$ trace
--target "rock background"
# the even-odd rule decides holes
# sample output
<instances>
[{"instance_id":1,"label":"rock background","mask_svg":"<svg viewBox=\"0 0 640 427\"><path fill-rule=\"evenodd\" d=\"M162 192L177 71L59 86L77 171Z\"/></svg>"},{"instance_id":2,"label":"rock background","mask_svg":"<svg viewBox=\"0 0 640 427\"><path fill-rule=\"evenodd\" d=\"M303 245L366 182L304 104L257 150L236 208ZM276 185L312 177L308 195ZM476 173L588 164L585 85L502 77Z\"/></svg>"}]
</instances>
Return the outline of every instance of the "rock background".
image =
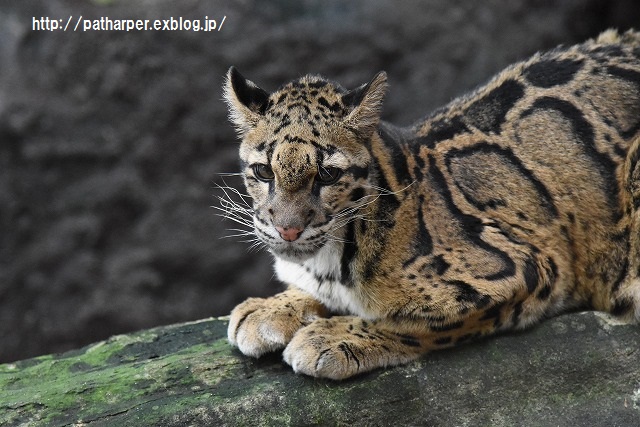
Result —
<instances>
[{"instance_id":1,"label":"rock background","mask_svg":"<svg viewBox=\"0 0 640 427\"><path fill-rule=\"evenodd\" d=\"M69 349L121 332L226 313L248 295L266 295L281 289L273 279L268 254L248 252L246 243L221 238L233 224L216 216L215 206L223 174L237 170L236 141L220 96L224 73L231 64L268 91L307 72L324 74L350 88L364 82L380 69L388 71L391 86L384 112L385 119L405 125L483 81L509 63L556 45L577 43L610 27L640 27L640 7L635 0L408 1L374 0L181 1L153 0L2 0L0 8L0 362ZM94 19L107 16L113 19L226 18L221 32L94 32L32 31L32 19L80 17ZM237 178L223 178L237 187Z\"/></svg>"}]
</instances>

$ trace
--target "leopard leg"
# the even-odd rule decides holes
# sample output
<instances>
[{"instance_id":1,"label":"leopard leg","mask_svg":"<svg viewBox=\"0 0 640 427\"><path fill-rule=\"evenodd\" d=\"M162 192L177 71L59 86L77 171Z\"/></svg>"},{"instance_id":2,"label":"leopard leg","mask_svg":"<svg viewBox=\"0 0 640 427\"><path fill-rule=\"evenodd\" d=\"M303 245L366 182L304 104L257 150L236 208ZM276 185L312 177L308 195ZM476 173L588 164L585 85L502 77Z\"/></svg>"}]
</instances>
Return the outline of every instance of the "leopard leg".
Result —
<instances>
[{"instance_id":1,"label":"leopard leg","mask_svg":"<svg viewBox=\"0 0 640 427\"><path fill-rule=\"evenodd\" d=\"M429 352L457 345L505 330L517 329L531 325L562 306L562 290L554 290L555 268L542 253L521 253L516 268L516 274L511 278L494 281L488 280L463 282L450 281L448 285L439 285L426 299L422 288L407 287L402 290L402 296L395 299L387 307L387 314L374 321L369 321L353 316L337 316L326 319L318 319L298 331L284 350L284 360L297 372L312 376L336 379L342 379L378 368L402 364L415 359Z\"/></svg>"},{"instance_id":2,"label":"leopard leg","mask_svg":"<svg viewBox=\"0 0 640 427\"><path fill-rule=\"evenodd\" d=\"M251 298L236 306L231 313L228 329L228 341L246 355L255 357L284 348L298 330L320 317L326 316L326 310L324 306L303 291L292 288L269 298Z\"/></svg>"},{"instance_id":3,"label":"leopard leg","mask_svg":"<svg viewBox=\"0 0 640 427\"><path fill-rule=\"evenodd\" d=\"M296 333L283 352L285 362L292 366L295 372L317 377L339 380L379 368L403 364L416 359L430 351L439 350L496 332L496 319L503 316L510 317L513 312L511 307L498 305L489 310L475 312L465 320L453 323L429 326L425 320L417 319L367 321L356 316L338 316L316 320Z\"/></svg>"}]
</instances>

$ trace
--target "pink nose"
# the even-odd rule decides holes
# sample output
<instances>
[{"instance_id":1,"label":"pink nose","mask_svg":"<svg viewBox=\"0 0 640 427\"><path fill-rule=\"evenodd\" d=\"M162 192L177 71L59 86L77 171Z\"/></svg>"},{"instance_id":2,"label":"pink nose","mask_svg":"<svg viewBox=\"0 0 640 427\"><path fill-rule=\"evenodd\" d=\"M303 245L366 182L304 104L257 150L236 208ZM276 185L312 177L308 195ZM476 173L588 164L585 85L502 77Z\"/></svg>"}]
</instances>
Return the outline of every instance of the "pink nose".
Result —
<instances>
[{"instance_id":1,"label":"pink nose","mask_svg":"<svg viewBox=\"0 0 640 427\"><path fill-rule=\"evenodd\" d=\"M304 228L287 227L275 226L276 229L284 240L289 242L297 240L300 236L304 230Z\"/></svg>"}]
</instances>

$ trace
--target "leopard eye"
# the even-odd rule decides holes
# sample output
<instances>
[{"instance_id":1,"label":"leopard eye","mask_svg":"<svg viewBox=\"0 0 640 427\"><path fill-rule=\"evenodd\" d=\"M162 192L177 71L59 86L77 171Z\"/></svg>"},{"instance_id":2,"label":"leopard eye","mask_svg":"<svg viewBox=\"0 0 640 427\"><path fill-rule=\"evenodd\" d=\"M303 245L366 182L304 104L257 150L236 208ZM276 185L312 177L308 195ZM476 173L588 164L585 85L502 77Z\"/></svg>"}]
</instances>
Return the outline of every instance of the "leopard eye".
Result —
<instances>
[{"instance_id":1,"label":"leopard eye","mask_svg":"<svg viewBox=\"0 0 640 427\"><path fill-rule=\"evenodd\" d=\"M253 172L257 179L267 182L273 180L275 176L273 170L269 165L265 164L255 164L251 167L253 168Z\"/></svg>"},{"instance_id":2,"label":"leopard eye","mask_svg":"<svg viewBox=\"0 0 640 427\"><path fill-rule=\"evenodd\" d=\"M325 167L320 165L318 168L318 173L316 179L320 184L325 185L330 185L336 182L342 175L342 170L338 168L334 167Z\"/></svg>"}]
</instances>

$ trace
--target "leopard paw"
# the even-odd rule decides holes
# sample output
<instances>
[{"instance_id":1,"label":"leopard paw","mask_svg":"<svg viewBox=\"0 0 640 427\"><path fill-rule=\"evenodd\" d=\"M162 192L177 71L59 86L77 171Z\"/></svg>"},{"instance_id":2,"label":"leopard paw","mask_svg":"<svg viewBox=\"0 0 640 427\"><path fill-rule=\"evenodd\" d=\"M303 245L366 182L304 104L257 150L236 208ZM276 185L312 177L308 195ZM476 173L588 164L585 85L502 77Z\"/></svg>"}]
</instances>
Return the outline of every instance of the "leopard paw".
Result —
<instances>
[{"instance_id":1,"label":"leopard paw","mask_svg":"<svg viewBox=\"0 0 640 427\"><path fill-rule=\"evenodd\" d=\"M356 317L346 316L338 316L328 319L319 319L298 331L284 350L283 355L285 362L291 366L296 373L337 380L343 379L378 368L405 363L418 357L423 352L417 339L410 336L387 331L378 328L373 324Z\"/></svg>"},{"instance_id":2,"label":"leopard paw","mask_svg":"<svg viewBox=\"0 0 640 427\"><path fill-rule=\"evenodd\" d=\"M349 332L349 327L333 319L319 319L297 333L285 349L283 355L285 362L292 366L295 372L312 376L338 380L350 377L368 369L369 364L362 343L355 342L353 338L358 338Z\"/></svg>"},{"instance_id":3,"label":"leopard paw","mask_svg":"<svg viewBox=\"0 0 640 427\"><path fill-rule=\"evenodd\" d=\"M259 357L267 353L283 349L298 330L319 317L325 315L325 308L318 302L300 291L294 290L289 290L270 298L251 298L235 307L230 316L230 322L228 328L228 338L230 343L236 346L243 354L254 357Z\"/></svg>"}]
</instances>

